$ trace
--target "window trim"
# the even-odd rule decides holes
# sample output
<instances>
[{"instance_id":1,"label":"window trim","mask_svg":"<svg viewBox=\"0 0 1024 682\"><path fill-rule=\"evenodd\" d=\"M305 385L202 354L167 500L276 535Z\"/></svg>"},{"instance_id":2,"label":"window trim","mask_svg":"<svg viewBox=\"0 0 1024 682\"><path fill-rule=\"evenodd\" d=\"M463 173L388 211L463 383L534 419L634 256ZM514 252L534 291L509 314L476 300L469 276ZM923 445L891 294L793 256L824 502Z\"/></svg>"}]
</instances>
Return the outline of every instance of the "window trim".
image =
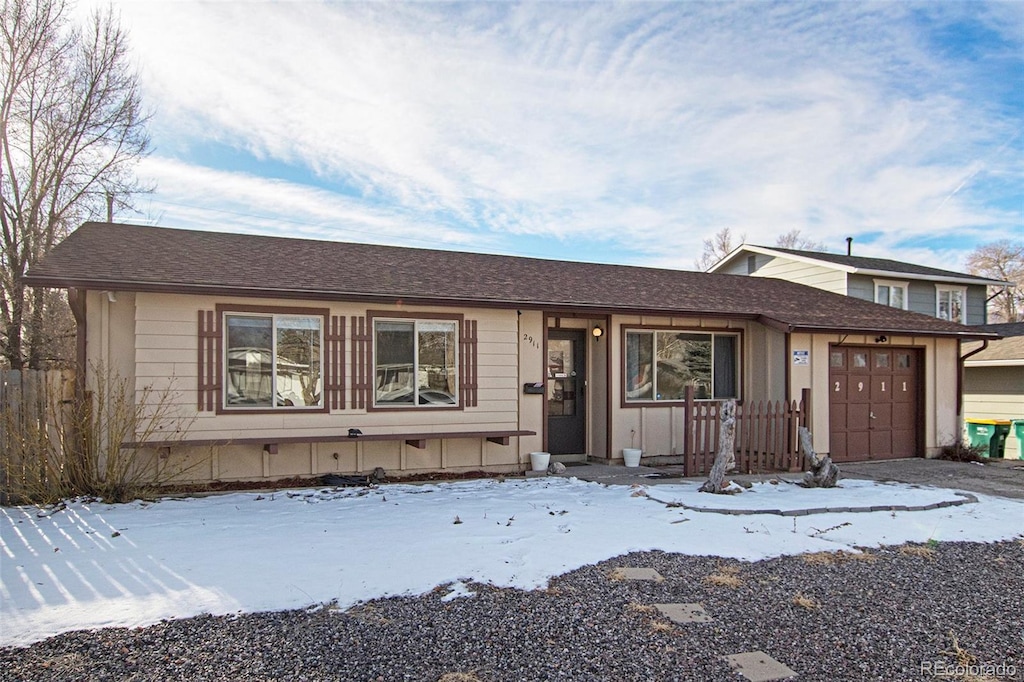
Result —
<instances>
[{"instance_id":1,"label":"window trim","mask_svg":"<svg viewBox=\"0 0 1024 682\"><path fill-rule=\"evenodd\" d=\"M966 325L967 313L967 288L963 286L936 284L935 311L935 317L939 319L945 319L940 316L941 297L944 293L959 292L961 296L961 302L960 319L956 320L952 319L946 320L953 322Z\"/></svg>"},{"instance_id":2,"label":"window trim","mask_svg":"<svg viewBox=\"0 0 1024 682\"><path fill-rule=\"evenodd\" d=\"M736 338L736 401L742 404L744 389L744 355L745 351L744 336L745 330L737 328L716 328L685 326L655 325L629 325L623 324L620 328L620 350L619 400L620 407L625 409L651 407L676 407L686 404L685 399L669 400L643 399L628 399L626 393L628 368L627 363L627 337L630 332L667 332L704 334L708 335L714 348L714 335L731 336ZM720 402L734 398L711 398L701 399L693 398L696 403ZM712 372L715 365L712 359ZM714 381L714 375L712 375L712 385Z\"/></svg>"},{"instance_id":3,"label":"window trim","mask_svg":"<svg viewBox=\"0 0 1024 682\"><path fill-rule=\"evenodd\" d=\"M365 372L370 381L369 394L366 407L367 412L398 412L421 411L431 412L444 411L464 411L466 406L463 399L463 384L468 381L465 367L461 357L465 331L464 314L456 313L399 312L378 310L368 310L366 315L369 340L369 347L366 357ZM456 403L452 405L424 404L411 403L406 405L392 403L379 405L376 402L375 378L376 374L376 324L377 320L390 321L442 321L455 323L456 361L456 382L454 396Z\"/></svg>"},{"instance_id":4,"label":"window trim","mask_svg":"<svg viewBox=\"0 0 1024 682\"><path fill-rule=\"evenodd\" d=\"M315 308L234 304L216 304L215 314L220 326L221 349L216 360L218 366L217 373L221 386L216 402L216 415L287 414L307 414L330 413L326 384L330 369L330 355L327 351L327 338L330 310L326 308ZM239 407L227 405L228 368L227 355L229 350L227 340L228 329L227 316L233 314L255 316L286 316L319 317L321 321L320 326L321 347L320 360L322 405L310 407L304 406Z\"/></svg>"},{"instance_id":5,"label":"window trim","mask_svg":"<svg viewBox=\"0 0 1024 682\"><path fill-rule=\"evenodd\" d=\"M909 281L905 281L882 279L874 279L874 302L877 304L904 310L909 310L909 294L910 292ZM890 288L890 302L891 300L891 288L898 287L903 290L903 305L900 307L895 306L890 303L886 304L879 301L879 287L886 286Z\"/></svg>"}]
</instances>

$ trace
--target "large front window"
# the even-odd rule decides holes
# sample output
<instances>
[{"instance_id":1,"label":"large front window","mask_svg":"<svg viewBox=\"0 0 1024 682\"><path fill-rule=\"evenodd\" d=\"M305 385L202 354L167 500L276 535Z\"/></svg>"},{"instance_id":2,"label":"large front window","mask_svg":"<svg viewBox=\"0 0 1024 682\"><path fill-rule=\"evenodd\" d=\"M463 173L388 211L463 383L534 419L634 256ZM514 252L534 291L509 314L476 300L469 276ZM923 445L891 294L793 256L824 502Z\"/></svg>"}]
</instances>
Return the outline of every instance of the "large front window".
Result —
<instances>
[{"instance_id":1,"label":"large front window","mask_svg":"<svg viewBox=\"0 0 1024 682\"><path fill-rule=\"evenodd\" d=\"M960 323L964 323L964 310L965 292L964 288L939 286L937 288L937 305L936 316L941 319L947 320Z\"/></svg>"},{"instance_id":2,"label":"large front window","mask_svg":"<svg viewBox=\"0 0 1024 682\"><path fill-rule=\"evenodd\" d=\"M229 408L259 408L263 409L323 407L322 328L323 317L319 316L276 314L226 314L224 319L226 332L226 359L225 405Z\"/></svg>"},{"instance_id":3,"label":"large front window","mask_svg":"<svg viewBox=\"0 0 1024 682\"><path fill-rule=\"evenodd\" d=\"M693 386L695 399L719 399L738 398L738 335L730 334L661 330L638 330L626 332L625 374L625 396L627 402L666 401L679 401L685 399L685 389Z\"/></svg>"},{"instance_id":4,"label":"large front window","mask_svg":"<svg viewBox=\"0 0 1024 682\"><path fill-rule=\"evenodd\" d=\"M456 321L424 320L396 320L376 319L374 323L374 402L376 406L400 406L409 405L432 406L453 406L457 404L457 383L458 331Z\"/></svg>"}]
</instances>

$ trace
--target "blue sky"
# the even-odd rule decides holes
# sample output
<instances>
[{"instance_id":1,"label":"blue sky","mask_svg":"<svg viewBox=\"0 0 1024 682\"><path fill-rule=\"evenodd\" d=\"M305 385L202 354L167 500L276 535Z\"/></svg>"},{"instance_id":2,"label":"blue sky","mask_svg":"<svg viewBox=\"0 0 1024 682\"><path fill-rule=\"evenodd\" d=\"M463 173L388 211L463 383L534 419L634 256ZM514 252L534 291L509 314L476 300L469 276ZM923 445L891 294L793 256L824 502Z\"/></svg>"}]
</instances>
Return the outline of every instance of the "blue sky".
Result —
<instances>
[{"instance_id":1,"label":"blue sky","mask_svg":"<svg viewBox=\"0 0 1024 682\"><path fill-rule=\"evenodd\" d=\"M762 245L793 229L839 253L852 235L856 254L897 258L956 270L976 244L1023 236L1024 2L873 2L487 3L217 2L114 0L114 6L129 33L152 123L153 152L139 167L140 176L156 188L124 222L691 269L705 239L724 227Z\"/></svg>"}]
</instances>

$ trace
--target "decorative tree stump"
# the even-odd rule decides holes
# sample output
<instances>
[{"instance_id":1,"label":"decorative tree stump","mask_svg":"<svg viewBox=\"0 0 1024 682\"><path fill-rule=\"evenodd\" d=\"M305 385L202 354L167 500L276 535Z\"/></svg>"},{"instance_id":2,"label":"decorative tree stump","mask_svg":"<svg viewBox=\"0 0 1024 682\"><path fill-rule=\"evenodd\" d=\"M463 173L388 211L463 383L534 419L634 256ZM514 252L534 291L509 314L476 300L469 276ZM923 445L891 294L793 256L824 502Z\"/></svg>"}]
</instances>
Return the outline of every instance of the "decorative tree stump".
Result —
<instances>
[{"instance_id":1,"label":"decorative tree stump","mask_svg":"<svg viewBox=\"0 0 1024 682\"><path fill-rule=\"evenodd\" d=\"M799 434L800 446L804 453L805 460L809 469L804 475L803 483L804 487L819 487L828 488L835 487L840 475L839 467L833 463L829 455L821 456L814 451L810 432L805 426L798 429Z\"/></svg>"},{"instance_id":2,"label":"decorative tree stump","mask_svg":"<svg viewBox=\"0 0 1024 682\"><path fill-rule=\"evenodd\" d=\"M726 471L735 467L735 455L734 450L736 417L736 403L732 400L722 402L719 413L720 419L719 446L708 480L700 487L700 492L708 492L720 494L725 492L724 480Z\"/></svg>"}]
</instances>

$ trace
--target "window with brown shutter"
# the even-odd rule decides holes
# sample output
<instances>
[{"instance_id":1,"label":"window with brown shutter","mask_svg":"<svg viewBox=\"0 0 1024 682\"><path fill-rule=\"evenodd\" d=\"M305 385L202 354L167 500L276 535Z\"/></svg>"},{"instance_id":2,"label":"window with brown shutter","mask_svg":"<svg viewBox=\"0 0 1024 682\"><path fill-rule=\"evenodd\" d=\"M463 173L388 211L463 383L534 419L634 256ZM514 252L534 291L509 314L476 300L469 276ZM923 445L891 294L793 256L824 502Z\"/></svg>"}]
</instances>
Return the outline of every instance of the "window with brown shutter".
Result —
<instances>
[{"instance_id":1,"label":"window with brown shutter","mask_svg":"<svg viewBox=\"0 0 1024 682\"><path fill-rule=\"evenodd\" d=\"M354 365L353 402L371 410L392 409L461 409L477 405L477 372L476 321L464 319L462 315L426 314L397 315L388 311L368 311L367 318L353 318L353 361Z\"/></svg>"},{"instance_id":2,"label":"window with brown shutter","mask_svg":"<svg viewBox=\"0 0 1024 682\"><path fill-rule=\"evenodd\" d=\"M345 317L330 316L327 309L221 304L213 311L200 311L198 334L198 407L200 411L215 411L219 413L252 413L290 411L312 412L344 408Z\"/></svg>"}]
</instances>

